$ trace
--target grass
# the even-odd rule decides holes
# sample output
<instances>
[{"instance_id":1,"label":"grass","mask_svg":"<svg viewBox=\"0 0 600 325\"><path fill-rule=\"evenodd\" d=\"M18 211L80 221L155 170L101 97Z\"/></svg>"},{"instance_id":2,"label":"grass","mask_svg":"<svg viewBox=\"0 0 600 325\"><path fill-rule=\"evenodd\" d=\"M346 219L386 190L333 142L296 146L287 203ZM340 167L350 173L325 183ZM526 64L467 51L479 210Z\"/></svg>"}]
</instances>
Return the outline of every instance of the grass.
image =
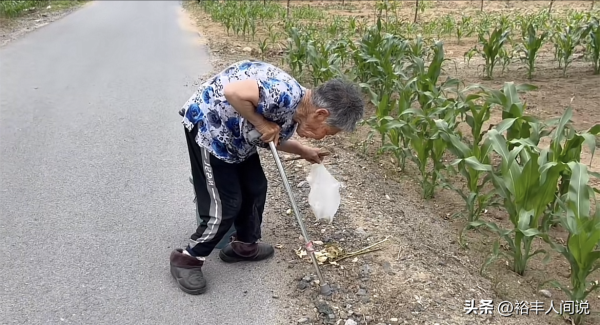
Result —
<instances>
[{"instance_id":1,"label":"grass","mask_svg":"<svg viewBox=\"0 0 600 325\"><path fill-rule=\"evenodd\" d=\"M4 0L0 2L0 17L13 18L17 18L32 12L36 12L49 6L51 11L65 9L82 4L88 0Z\"/></svg>"}]
</instances>

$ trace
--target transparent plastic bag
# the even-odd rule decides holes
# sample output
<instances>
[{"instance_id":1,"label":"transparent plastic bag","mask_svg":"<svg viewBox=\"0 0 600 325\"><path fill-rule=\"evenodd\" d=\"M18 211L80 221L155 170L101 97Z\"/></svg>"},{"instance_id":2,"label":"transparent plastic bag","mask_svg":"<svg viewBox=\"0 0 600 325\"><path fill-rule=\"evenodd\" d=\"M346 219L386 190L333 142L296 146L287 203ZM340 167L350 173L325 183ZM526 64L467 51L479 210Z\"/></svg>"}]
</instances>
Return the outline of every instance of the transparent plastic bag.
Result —
<instances>
[{"instance_id":1,"label":"transparent plastic bag","mask_svg":"<svg viewBox=\"0 0 600 325\"><path fill-rule=\"evenodd\" d=\"M310 172L306 179L310 187L308 199L309 204L317 220L323 219L328 220L331 224L340 204L340 195L339 191L340 187L340 183L329 173L323 164L312 164Z\"/></svg>"}]
</instances>

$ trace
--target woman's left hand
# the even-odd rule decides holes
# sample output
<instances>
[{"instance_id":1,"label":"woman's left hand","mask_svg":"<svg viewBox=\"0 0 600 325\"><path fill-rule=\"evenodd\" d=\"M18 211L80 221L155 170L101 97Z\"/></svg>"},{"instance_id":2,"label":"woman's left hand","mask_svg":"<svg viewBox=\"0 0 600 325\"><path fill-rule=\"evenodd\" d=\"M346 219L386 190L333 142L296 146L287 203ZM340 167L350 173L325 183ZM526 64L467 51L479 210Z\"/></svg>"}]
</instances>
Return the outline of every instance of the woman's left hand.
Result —
<instances>
[{"instance_id":1,"label":"woman's left hand","mask_svg":"<svg viewBox=\"0 0 600 325\"><path fill-rule=\"evenodd\" d=\"M301 155L302 158L312 163L315 163L320 164L322 161L324 157L329 155L329 152L319 150L319 149L308 147L305 146Z\"/></svg>"}]
</instances>

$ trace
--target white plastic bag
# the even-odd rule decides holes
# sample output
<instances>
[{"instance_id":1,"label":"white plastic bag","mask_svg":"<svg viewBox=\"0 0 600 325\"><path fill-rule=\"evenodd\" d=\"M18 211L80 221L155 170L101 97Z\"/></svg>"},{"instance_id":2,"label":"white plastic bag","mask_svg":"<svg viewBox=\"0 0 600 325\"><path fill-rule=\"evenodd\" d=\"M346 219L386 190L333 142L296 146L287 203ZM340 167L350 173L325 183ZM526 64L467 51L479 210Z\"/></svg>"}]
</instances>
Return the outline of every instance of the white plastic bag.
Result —
<instances>
[{"instance_id":1,"label":"white plastic bag","mask_svg":"<svg viewBox=\"0 0 600 325\"><path fill-rule=\"evenodd\" d=\"M331 223L339 207L340 201L340 195L339 191L340 187L340 183L329 173L323 164L312 164L310 172L306 179L311 188L308 197L309 204L317 220L324 219L328 220Z\"/></svg>"}]
</instances>

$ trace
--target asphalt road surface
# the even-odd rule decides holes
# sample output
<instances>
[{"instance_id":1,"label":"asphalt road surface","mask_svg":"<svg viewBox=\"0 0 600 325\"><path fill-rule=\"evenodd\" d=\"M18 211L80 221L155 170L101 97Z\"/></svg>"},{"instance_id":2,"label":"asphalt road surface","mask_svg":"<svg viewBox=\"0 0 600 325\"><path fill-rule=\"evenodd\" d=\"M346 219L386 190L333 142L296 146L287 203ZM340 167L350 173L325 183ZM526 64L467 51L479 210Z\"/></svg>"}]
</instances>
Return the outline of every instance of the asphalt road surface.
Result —
<instances>
[{"instance_id":1,"label":"asphalt road surface","mask_svg":"<svg viewBox=\"0 0 600 325\"><path fill-rule=\"evenodd\" d=\"M185 139L178 111L195 89L192 82L211 69L206 50L198 41L198 35L182 26L179 1L95 1L73 13L0 48L0 324L245 324L283 324L271 293L282 270L274 260L256 264L227 265L219 260L215 251L204 269L210 288L205 295L193 296L180 292L169 272L169 254L173 248L185 245L196 224Z\"/></svg>"}]
</instances>

